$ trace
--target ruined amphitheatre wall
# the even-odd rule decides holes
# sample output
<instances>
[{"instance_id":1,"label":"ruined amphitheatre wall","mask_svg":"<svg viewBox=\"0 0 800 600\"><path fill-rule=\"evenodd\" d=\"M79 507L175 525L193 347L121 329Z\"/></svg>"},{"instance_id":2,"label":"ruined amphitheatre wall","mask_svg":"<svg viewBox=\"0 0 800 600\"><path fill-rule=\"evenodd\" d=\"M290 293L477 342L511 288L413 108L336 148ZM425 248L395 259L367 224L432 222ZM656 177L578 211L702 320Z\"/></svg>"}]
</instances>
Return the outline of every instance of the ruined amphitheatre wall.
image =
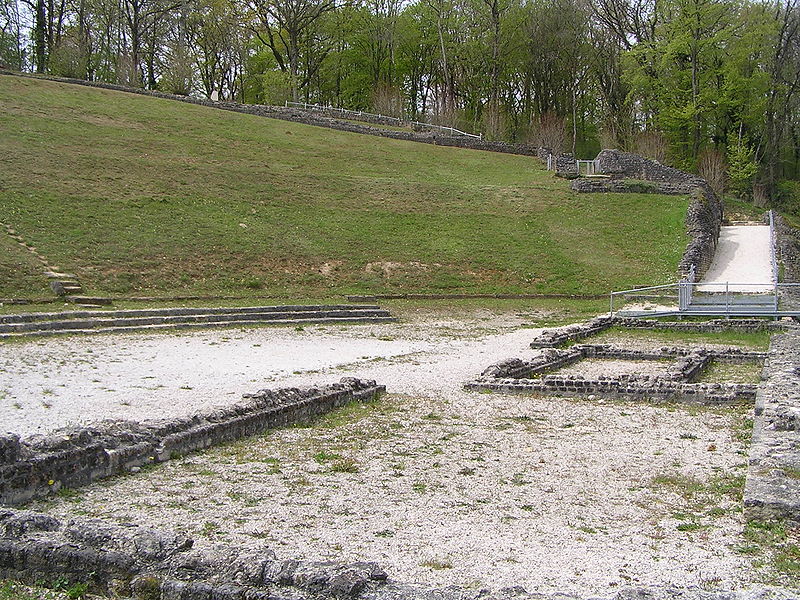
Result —
<instances>
[{"instance_id":1,"label":"ruined amphitheatre wall","mask_svg":"<svg viewBox=\"0 0 800 600\"><path fill-rule=\"evenodd\" d=\"M713 259L723 218L723 203L703 178L659 163L635 154L616 150L603 150L596 158L600 172L609 178L599 179L582 178L572 181L572 189L579 192L647 192L676 195L690 195L690 201L685 221L687 233L690 239L678 268L680 275L687 276L693 268L698 281L709 267Z\"/></svg>"},{"instance_id":2,"label":"ruined amphitheatre wall","mask_svg":"<svg viewBox=\"0 0 800 600\"><path fill-rule=\"evenodd\" d=\"M448 136L432 131L401 131L378 128L338 119L298 108L264 105L248 104L226 101L215 101L99 82L92 82L76 79L34 75L9 71L0 69L0 75L26 77L124 92L204 106L235 112L330 128L338 130L402 140L488 151L529 156L538 156L538 149L530 145L491 141L464 136Z\"/></svg>"}]
</instances>

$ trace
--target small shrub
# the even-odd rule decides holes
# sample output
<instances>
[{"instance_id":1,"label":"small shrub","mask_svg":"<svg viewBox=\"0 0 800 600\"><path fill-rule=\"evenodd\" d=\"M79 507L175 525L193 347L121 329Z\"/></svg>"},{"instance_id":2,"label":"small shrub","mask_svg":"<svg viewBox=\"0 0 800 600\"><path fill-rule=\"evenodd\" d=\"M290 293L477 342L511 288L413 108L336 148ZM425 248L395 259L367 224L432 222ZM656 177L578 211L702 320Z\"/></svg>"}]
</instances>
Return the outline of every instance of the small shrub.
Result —
<instances>
[{"instance_id":1,"label":"small shrub","mask_svg":"<svg viewBox=\"0 0 800 600\"><path fill-rule=\"evenodd\" d=\"M331 471L337 473L355 473L359 471L358 464L353 459L349 458L343 458L332 465Z\"/></svg>"},{"instance_id":2,"label":"small shrub","mask_svg":"<svg viewBox=\"0 0 800 600\"><path fill-rule=\"evenodd\" d=\"M76 600L84 597L88 589L88 583L75 583L65 590L66 596L72 600Z\"/></svg>"}]
</instances>

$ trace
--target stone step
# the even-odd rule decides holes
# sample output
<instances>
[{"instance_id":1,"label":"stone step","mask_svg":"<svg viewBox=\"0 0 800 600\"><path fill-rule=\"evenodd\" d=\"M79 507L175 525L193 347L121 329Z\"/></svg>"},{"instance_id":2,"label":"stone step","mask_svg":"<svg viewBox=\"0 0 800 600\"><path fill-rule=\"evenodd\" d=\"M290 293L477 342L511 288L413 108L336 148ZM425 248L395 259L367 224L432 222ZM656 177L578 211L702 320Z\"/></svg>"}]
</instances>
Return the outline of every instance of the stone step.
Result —
<instances>
[{"instance_id":1,"label":"stone step","mask_svg":"<svg viewBox=\"0 0 800 600\"><path fill-rule=\"evenodd\" d=\"M76 281L63 280L59 279L50 279L49 283L52 290L57 296L65 296L75 292L83 291L81 285Z\"/></svg>"},{"instance_id":2,"label":"stone step","mask_svg":"<svg viewBox=\"0 0 800 600\"><path fill-rule=\"evenodd\" d=\"M64 298L68 301L80 305L98 307L107 306L111 305L113 301L112 298L75 295L70 294Z\"/></svg>"},{"instance_id":3,"label":"stone step","mask_svg":"<svg viewBox=\"0 0 800 600\"><path fill-rule=\"evenodd\" d=\"M164 316L188 316L201 315L267 313L274 312L287 313L335 310L381 310L379 306L374 304L346 304L324 305L284 305L233 307L187 307L144 309L127 309L103 311L83 311L79 310L42 313L31 313L0 315L0 324L94 318L129 318Z\"/></svg>"},{"instance_id":4,"label":"stone step","mask_svg":"<svg viewBox=\"0 0 800 600\"><path fill-rule=\"evenodd\" d=\"M353 309L349 310L320 310L312 311L244 313L199 315L147 316L116 318L106 318L102 312L92 318L44 321L23 323L0 324L0 333L12 333L47 330L87 329L109 327L130 327L179 323L193 323L230 322L245 323L255 321L279 321L293 319L364 317L390 317L386 310Z\"/></svg>"},{"instance_id":5,"label":"stone step","mask_svg":"<svg viewBox=\"0 0 800 600\"><path fill-rule=\"evenodd\" d=\"M390 316L379 316L360 316L301 318L295 318L278 320L272 319L263 319L243 321L216 321L200 323L196 322L178 322L165 324L113 326L108 327L41 330L25 332L6 333L0 332L0 340L29 336L78 335L85 335L103 333L144 332L196 328L220 328L242 326L265 325L271 325L336 324L371 324L396 322L397 318Z\"/></svg>"}]
</instances>

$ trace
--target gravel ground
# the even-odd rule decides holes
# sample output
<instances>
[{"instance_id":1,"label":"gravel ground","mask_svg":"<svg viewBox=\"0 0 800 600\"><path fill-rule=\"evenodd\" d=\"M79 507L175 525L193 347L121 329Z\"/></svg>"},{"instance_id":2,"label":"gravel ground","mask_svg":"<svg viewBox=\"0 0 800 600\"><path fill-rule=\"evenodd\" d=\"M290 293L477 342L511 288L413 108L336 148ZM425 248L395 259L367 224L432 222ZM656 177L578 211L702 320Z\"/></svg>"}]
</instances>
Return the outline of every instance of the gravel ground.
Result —
<instances>
[{"instance_id":1,"label":"gravel ground","mask_svg":"<svg viewBox=\"0 0 800 600\"><path fill-rule=\"evenodd\" d=\"M558 399L463 392L460 385L500 358L533 356L528 344L538 330L519 328L522 317L476 312L452 320L431 315L411 322L374 326L306 327L302 332L280 328L62 339L0 346L3 428L27 432L42 431L55 425L112 416L138 419L179 414L222 402L235 402L242 393L265 387L332 382L343 376L373 377L390 390L380 402L344 408L305 428L287 428L163 464L133 476L115 478L33 506L60 516L89 515L188 531L200 546L223 542L245 547L271 547L279 556L379 561L395 579L441 585L501 587L520 584L529 590L608 593L627 584L699 585L710 589L742 587L766 575L736 549L744 544L739 493L746 469L749 409L688 409L621 402Z\"/></svg>"}]
</instances>

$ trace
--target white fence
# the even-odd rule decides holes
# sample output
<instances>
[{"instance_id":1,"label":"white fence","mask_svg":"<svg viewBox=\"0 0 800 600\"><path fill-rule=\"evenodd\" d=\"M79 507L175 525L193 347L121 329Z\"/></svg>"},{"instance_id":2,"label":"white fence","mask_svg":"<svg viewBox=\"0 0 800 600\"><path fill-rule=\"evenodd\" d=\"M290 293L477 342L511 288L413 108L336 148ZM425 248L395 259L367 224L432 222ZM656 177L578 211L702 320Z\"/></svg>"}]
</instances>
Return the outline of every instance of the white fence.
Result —
<instances>
[{"instance_id":1,"label":"white fence","mask_svg":"<svg viewBox=\"0 0 800 600\"><path fill-rule=\"evenodd\" d=\"M462 131L452 127L437 125L425 122L413 121L385 115L369 113L362 111L355 111L329 106L295 102L285 102L286 107L293 106L300 107L306 110L314 110L323 112L339 114L343 118L353 120L363 120L364 117L370 118L374 118L393 123L397 126L412 125L448 132L452 135L457 136L464 136L478 139L482 139L482 134L473 134Z\"/></svg>"},{"instance_id":2,"label":"white fence","mask_svg":"<svg viewBox=\"0 0 800 600\"><path fill-rule=\"evenodd\" d=\"M597 175L601 173L601 169L598 160L576 160L577 174L579 175L592 176Z\"/></svg>"}]
</instances>

